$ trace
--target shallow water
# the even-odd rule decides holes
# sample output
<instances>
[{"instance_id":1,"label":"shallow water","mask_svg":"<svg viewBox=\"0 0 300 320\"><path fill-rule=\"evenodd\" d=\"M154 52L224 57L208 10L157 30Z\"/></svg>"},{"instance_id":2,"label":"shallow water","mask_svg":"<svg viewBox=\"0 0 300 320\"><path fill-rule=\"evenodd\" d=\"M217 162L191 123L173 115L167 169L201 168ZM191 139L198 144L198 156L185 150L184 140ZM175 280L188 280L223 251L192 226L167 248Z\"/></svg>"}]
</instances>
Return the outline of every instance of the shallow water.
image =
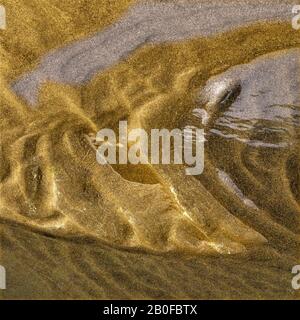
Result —
<instances>
[{"instance_id":1,"label":"shallow water","mask_svg":"<svg viewBox=\"0 0 300 320\"><path fill-rule=\"evenodd\" d=\"M300 93L299 82L299 73L300 55L299 50L290 50L279 52L258 58L249 64L230 69L223 74L212 79L203 90L210 93L213 97L207 98L213 100L216 95L211 88L221 88L225 92L233 92L237 86L240 88L239 94L224 113L215 122L215 127L209 131L214 134L218 134L229 139L235 139L253 146L271 148L288 148L297 147L299 140ZM256 140L253 135L253 131L257 137L261 136L264 140ZM231 84L226 84L229 80ZM217 93L220 95L225 93Z\"/></svg>"}]
</instances>

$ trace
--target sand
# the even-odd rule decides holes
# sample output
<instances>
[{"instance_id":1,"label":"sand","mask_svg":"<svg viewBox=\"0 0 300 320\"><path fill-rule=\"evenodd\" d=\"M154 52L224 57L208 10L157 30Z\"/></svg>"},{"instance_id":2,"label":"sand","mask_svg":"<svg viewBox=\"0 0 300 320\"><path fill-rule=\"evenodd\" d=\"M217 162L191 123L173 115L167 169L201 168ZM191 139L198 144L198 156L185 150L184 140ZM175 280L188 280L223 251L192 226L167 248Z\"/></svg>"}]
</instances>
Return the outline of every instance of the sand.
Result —
<instances>
[{"instance_id":1,"label":"sand","mask_svg":"<svg viewBox=\"0 0 300 320\"><path fill-rule=\"evenodd\" d=\"M178 4L174 3L159 3L139 4L129 10L123 18L112 26L93 36L60 49L42 58L41 62L37 69L30 73L25 75L13 85L14 91L27 100L31 104L36 104L40 86L43 82L48 81L77 85L88 82L96 74L110 67L127 56L139 47L151 43L157 43L184 40L198 36L209 36L258 21L290 21L293 16L291 2L273 1L268 2L256 1L232 1L220 6L219 1L202 1L198 2Z\"/></svg>"},{"instance_id":2,"label":"sand","mask_svg":"<svg viewBox=\"0 0 300 320\"><path fill-rule=\"evenodd\" d=\"M123 298L222 299L299 299L299 293L291 288L292 267L299 263L299 178L300 159L299 154L299 33L291 28L289 4L277 1L260 1L256 4L227 1L218 5L201 1L173 3L152 2L146 5L123 1L120 9L111 1L95 1L80 15L73 1L44 2L44 8L39 8L36 1L7 2L14 13L21 10L27 14L15 16L15 26L1 37L0 85L1 143L0 196L1 264L7 269L7 289L0 292L4 299L119 299ZM164 128L195 126L202 128L203 123L194 109L205 109L210 118L204 127L207 133L205 168L204 174L198 177L187 177L180 166L98 166L95 154L86 137L105 127L116 128L119 120L127 119L131 127ZM236 86L226 86L228 80L241 86L240 94L224 101L224 94L210 89L225 84L225 94ZM210 10L218 14L218 23L206 14Z\"/></svg>"}]
</instances>

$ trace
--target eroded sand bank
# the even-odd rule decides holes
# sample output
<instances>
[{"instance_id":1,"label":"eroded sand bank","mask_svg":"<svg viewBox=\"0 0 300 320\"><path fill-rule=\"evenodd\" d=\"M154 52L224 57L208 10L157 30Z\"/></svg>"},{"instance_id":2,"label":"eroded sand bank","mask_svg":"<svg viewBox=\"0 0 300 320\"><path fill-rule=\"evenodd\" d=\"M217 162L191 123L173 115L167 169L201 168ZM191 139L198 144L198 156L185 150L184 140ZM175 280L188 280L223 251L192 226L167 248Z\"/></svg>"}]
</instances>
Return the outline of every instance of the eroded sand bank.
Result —
<instances>
[{"instance_id":1,"label":"eroded sand bank","mask_svg":"<svg viewBox=\"0 0 300 320\"><path fill-rule=\"evenodd\" d=\"M16 91L28 101L36 102L36 108L31 108L11 90L10 81L1 76L0 110L1 114L0 193L1 264L6 267L9 281L3 298L294 298L298 295L290 286L292 266L299 262L299 141L297 88L298 84L297 56L300 44L299 35L288 23L273 21L289 19L291 6L278 1L260 1L254 5L250 1L243 6L228 0L222 4L199 4L177 3L142 5L130 9L117 24L91 37L58 49L41 58L36 47L25 46L21 65L14 62L14 48L7 39L1 49L5 59L0 61L1 70L12 69L9 74L18 74L18 68L26 69L27 63L34 61L38 66L15 85ZM95 154L85 138L88 133L96 133L101 127L113 127L122 118L147 128L201 125L201 120L193 115L202 88L209 88L211 83L220 84L228 75L233 80L235 74L242 87L240 98L248 104L250 119L241 117L247 113L229 114L244 107L237 98L225 114L216 112L217 104L203 105L214 117L208 128L225 132L216 122L221 116L228 126L226 134L237 134L237 128L248 128L243 133L249 141L260 141L278 144L283 137L293 144L283 149L254 145L213 133L207 136L205 173L199 178L186 177L182 168L167 166L153 168L101 167L95 162ZM285 109L279 108L287 119L295 118L292 123L272 118L277 112L262 112L265 102L269 103L288 103ZM30 42L42 46L44 19L33 14L39 32L29 34ZM46 10L51 17L55 8L61 14L57 19L63 26L70 9L61 8L58 0L54 8L50 6ZM270 68L274 74L267 86L266 100L260 90ZM269 21L244 28L240 25L256 19ZM208 12L218 12L218 18L201 16L203 5ZM138 22L136 29L128 30L134 23L133 16ZM215 22L221 20L220 29L215 29ZM144 46L145 40L152 41L152 46ZM44 80L52 80L44 83L39 93L38 87ZM279 124L281 131L272 130ZM21 25L14 33L22 32ZM20 2L21 7L33 11ZM125 37L116 30L125 32ZM216 95L212 99L225 97Z\"/></svg>"}]
</instances>

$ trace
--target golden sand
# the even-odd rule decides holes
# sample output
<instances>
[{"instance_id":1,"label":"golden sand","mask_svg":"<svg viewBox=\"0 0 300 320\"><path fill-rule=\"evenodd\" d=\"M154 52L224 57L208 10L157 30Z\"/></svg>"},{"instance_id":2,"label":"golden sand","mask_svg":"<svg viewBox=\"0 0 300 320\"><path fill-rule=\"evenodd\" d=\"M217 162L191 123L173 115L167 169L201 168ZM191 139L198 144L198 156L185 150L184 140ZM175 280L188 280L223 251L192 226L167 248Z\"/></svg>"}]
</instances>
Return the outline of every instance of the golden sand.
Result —
<instances>
[{"instance_id":1,"label":"golden sand","mask_svg":"<svg viewBox=\"0 0 300 320\"><path fill-rule=\"evenodd\" d=\"M299 263L299 144L289 153L272 152L248 147L236 141L227 141L214 137L209 142L204 174L198 179L187 179L177 166L123 166L101 167L96 163L94 151L87 142L86 135L104 128L116 128L120 120L127 119L132 127L153 128L172 128L186 125L189 114L195 106L197 94L208 78L221 73L232 66L250 62L261 55L284 49L300 47L300 34L287 23L262 23L232 31L209 38L198 38L178 43L144 46L135 51L130 57L96 76L88 84L77 87L47 82L40 92L38 105L34 110L12 92L10 83L37 64L42 55L71 41L83 38L114 22L134 1L14 1L2 1L11 13L10 29L0 34L0 87L1 142L0 157L0 194L1 264L5 266L9 275L7 289L3 294L4 298L56 298L60 299L117 298L194 298L253 298L258 299L275 298L296 299L298 293L291 289L291 267ZM216 168L225 168L259 206L259 211L247 207L218 180Z\"/></svg>"}]
</instances>

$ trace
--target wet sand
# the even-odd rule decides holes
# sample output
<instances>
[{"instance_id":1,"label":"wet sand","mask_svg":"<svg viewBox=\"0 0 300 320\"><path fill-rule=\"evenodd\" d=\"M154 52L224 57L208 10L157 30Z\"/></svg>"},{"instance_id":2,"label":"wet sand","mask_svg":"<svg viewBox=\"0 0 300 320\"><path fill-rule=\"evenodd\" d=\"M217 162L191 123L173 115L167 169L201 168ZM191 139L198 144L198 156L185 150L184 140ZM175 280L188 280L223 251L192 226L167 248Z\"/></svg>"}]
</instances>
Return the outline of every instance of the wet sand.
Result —
<instances>
[{"instance_id":1,"label":"wet sand","mask_svg":"<svg viewBox=\"0 0 300 320\"><path fill-rule=\"evenodd\" d=\"M191 3L145 3L139 4L130 9L122 19L111 27L93 36L60 49L44 57L36 70L24 76L13 85L14 91L27 100L31 104L36 104L40 86L43 82L48 81L77 85L90 81L93 76L125 58L138 48L147 44L186 40L198 36L209 36L260 21L290 21L293 16L291 2L273 1L249 1L228 1L221 6L218 1L203 1Z\"/></svg>"},{"instance_id":2,"label":"wet sand","mask_svg":"<svg viewBox=\"0 0 300 320\"><path fill-rule=\"evenodd\" d=\"M292 29L289 22L284 22L290 14L289 5L278 1L259 1L257 5L234 6L231 1L203 6L222 13L220 29L215 29L213 17L210 25L202 19L202 0L192 5L182 2L178 4L156 2L148 5L141 4L119 13L119 24L110 26L118 17L107 19L107 25L97 25L98 19L91 19L82 34L75 32L54 41L56 31L66 29L73 10L56 2L45 10L51 17L55 9L59 14L56 28L41 41L46 17L31 15L33 7L19 1L18 5L28 13L27 19L37 19L37 24L17 46L11 45L11 39L3 37L0 84L1 144L0 196L1 264L7 268L7 290L1 292L4 299L91 299L95 298L112 299L132 298L190 299L299 299L299 293L291 288L291 268L299 262L299 200L300 170L299 145L299 33ZM204 174L198 177L186 177L181 166L98 166L95 153L85 137L105 127L115 128L120 120L127 119L131 127L166 128L193 126L203 128L203 121L195 109L205 109L210 119L204 126L207 136ZM227 85L227 80L240 85L240 93L227 96L236 86ZM127 28L133 21L137 20L140 33ZM102 37L107 37L107 47L103 55ZM15 26L14 34L22 33L21 23ZM123 38L117 31L121 27L128 36ZM184 27L177 28L178 20L186 22ZM35 108L26 104L26 100L35 103ZM210 90L221 86L226 91ZM270 10L257 10L270 5ZM97 15L107 15L105 9ZM158 18L157 24L150 23Z\"/></svg>"}]
</instances>

